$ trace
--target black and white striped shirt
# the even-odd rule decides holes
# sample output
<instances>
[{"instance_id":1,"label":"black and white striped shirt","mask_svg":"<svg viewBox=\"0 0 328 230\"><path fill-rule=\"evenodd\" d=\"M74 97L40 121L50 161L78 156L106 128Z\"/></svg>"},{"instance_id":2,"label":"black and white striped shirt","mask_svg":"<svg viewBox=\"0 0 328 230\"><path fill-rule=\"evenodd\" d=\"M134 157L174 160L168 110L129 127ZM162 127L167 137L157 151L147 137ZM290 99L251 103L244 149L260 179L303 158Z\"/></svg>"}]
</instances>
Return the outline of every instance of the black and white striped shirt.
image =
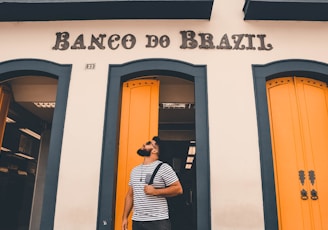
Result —
<instances>
[{"instance_id":1,"label":"black and white striped shirt","mask_svg":"<svg viewBox=\"0 0 328 230\"><path fill-rule=\"evenodd\" d=\"M156 166L162 162L158 160L150 164L144 165L142 164L135 167L132 171L130 177L129 185L133 187L133 207L134 205L132 220L137 221L146 221L163 220L169 218L167 201L165 197L159 196L146 195L144 192L144 186L148 183L151 176ZM156 188L163 188L170 185L179 180L176 174L170 165L165 163L161 165L154 179L153 186Z\"/></svg>"}]
</instances>

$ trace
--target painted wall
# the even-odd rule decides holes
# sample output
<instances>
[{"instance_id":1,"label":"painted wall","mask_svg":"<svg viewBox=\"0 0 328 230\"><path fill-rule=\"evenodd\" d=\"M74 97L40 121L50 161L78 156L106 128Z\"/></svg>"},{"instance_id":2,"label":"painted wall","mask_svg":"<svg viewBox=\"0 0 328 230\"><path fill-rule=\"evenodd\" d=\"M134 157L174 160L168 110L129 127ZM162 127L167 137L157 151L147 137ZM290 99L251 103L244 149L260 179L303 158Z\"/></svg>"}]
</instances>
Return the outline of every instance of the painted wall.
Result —
<instances>
[{"instance_id":1,"label":"painted wall","mask_svg":"<svg viewBox=\"0 0 328 230\"><path fill-rule=\"evenodd\" d=\"M98 193L106 90L109 64L119 64L147 58L163 58L176 59L194 64L207 65L210 135L212 229L229 230L264 230L258 138L251 64L262 64L285 59L308 59L327 63L328 39L327 22L243 21L243 10L244 0L215 0L211 20L163 20L149 21L143 20L39 22L0 22L0 61L24 58L44 59L62 64L72 64L72 71L61 157L55 219L55 230L70 229L96 229ZM266 35L265 42L272 44L273 49L269 51L257 50L196 49L181 49L182 40L180 31L192 30L196 33L212 33L214 44L219 45L223 36L227 34L231 45L235 46L231 35L242 34ZM111 34L118 34L122 37L127 34L133 34L136 38L136 45L131 49L124 49L121 44L115 51L109 48L90 50L53 50L57 32L68 32L70 36L69 41L71 46L80 34L84 34L84 43L89 46L91 35L107 34L106 41ZM167 35L170 39L170 45L166 47L146 48L147 40L146 35ZM86 69L86 64L95 64L95 69ZM260 46L259 40L254 38L254 47ZM200 37L195 37L200 43Z\"/></svg>"}]
</instances>

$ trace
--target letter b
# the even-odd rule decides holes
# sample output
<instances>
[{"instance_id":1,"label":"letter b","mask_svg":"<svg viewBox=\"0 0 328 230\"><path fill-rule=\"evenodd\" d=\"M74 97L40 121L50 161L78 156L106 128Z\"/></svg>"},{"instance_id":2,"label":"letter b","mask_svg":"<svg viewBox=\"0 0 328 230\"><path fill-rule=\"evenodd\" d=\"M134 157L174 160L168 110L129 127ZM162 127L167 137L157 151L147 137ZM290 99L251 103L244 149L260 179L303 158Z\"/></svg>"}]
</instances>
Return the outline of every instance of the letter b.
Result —
<instances>
[{"instance_id":1,"label":"letter b","mask_svg":"<svg viewBox=\"0 0 328 230\"><path fill-rule=\"evenodd\" d=\"M68 43L69 33L67 32L57 32L56 35L56 43L54 47L51 49L56 50L67 50L69 47L69 41Z\"/></svg>"}]
</instances>

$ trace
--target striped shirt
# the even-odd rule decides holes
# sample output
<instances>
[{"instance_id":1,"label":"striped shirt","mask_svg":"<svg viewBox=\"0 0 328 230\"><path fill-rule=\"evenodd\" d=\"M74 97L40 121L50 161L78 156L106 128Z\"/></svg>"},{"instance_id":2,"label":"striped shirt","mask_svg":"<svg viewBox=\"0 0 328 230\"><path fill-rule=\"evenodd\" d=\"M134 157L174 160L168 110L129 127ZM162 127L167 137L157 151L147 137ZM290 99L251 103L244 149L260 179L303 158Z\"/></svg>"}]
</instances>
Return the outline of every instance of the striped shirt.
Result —
<instances>
[{"instance_id":1,"label":"striped shirt","mask_svg":"<svg viewBox=\"0 0 328 230\"><path fill-rule=\"evenodd\" d=\"M146 195L144 192L144 186L148 183L153 172L156 167L161 161L158 160L150 164L144 165L142 164L135 167L132 171L130 177L129 185L133 187L133 213L132 220L137 221L146 221L163 220L169 218L167 201L165 197L160 196ZM163 188L172 184L179 180L176 174L170 165L165 163L161 165L154 179L153 186L156 188Z\"/></svg>"}]
</instances>

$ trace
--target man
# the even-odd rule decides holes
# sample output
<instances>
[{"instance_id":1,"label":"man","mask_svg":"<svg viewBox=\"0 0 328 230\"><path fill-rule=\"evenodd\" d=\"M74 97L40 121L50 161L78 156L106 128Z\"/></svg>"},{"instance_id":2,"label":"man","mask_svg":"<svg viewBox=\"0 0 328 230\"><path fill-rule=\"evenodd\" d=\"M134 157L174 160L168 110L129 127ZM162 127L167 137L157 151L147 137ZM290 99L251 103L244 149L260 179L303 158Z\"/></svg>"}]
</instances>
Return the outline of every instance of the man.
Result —
<instances>
[{"instance_id":1,"label":"man","mask_svg":"<svg viewBox=\"0 0 328 230\"><path fill-rule=\"evenodd\" d=\"M135 167L132 171L130 176L129 187L125 200L124 210L122 220L122 230L128 230L128 217L133 207L132 226L132 230L171 230L171 225L169 219L168 205L165 197L172 197L183 193L183 190L178 178L172 167L165 163L162 164L157 172L152 185L148 185L149 179L153 173L158 164L163 163L157 159L159 159L159 145L160 139L155 137L143 145L137 152L141 156L145 158L142 164Z\"/></svg>"}]
</instances>

